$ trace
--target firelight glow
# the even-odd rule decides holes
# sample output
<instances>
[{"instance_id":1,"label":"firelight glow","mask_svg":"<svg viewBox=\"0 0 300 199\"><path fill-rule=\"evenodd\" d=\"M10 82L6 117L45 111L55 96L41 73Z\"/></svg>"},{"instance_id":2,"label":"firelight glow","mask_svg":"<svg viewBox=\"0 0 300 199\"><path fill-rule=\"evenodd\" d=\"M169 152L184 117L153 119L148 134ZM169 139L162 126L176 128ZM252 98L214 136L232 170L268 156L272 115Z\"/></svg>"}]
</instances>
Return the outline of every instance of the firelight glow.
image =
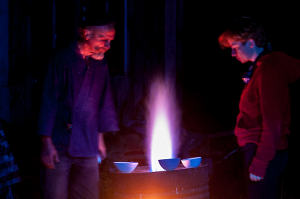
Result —
<instances>
[{"instance_id":1,"label":"firelight glow","mask_svg":"<svg viewBox=\"0 0 300 199\"><path fill-rule=\"evenodd\" d=\"M173 137L172 132L174 116L174 104L171 100L173 100L171 89L166 84L164 81L159 80L154 82L151 88L151 94L148 106L149 113L148 117L149 121L148 128L148 137L150 144L149 148L151 168L152 172L165 170L160 166L158 159L166 159L174 157L174 146L172 145Z\"/></svg>"}]
</instances>

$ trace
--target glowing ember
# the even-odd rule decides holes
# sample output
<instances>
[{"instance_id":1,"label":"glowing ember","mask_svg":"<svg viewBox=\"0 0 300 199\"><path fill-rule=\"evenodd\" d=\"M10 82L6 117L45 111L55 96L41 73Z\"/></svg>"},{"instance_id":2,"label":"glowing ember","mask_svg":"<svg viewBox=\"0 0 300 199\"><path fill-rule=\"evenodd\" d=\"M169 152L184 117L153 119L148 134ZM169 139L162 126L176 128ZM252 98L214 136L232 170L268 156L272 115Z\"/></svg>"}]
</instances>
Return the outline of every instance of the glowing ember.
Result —
<instances>
[{"instance_id":1,"label":"glowing ember","mask_svg":"<svg viewBox=\"0 0 300 199\"><path fill-rule=\"evenodd\" d=\"M150 144L148 150L149 156L150 154L149 160L151 164L151 171L162 171L163 169L159 164L158 160L163 159L174 158L176 154L175 153L175 147L174 147L176 134L174 131L175 124L179 122L175 122L176 118L176 109L175 105L174 100L175 99L172 94L172 89L164 82L160 80L156 80L153 84L150 91L150 96L148 106L149 115L148 116L148 143Z\"/></svg>"}]
</instances>

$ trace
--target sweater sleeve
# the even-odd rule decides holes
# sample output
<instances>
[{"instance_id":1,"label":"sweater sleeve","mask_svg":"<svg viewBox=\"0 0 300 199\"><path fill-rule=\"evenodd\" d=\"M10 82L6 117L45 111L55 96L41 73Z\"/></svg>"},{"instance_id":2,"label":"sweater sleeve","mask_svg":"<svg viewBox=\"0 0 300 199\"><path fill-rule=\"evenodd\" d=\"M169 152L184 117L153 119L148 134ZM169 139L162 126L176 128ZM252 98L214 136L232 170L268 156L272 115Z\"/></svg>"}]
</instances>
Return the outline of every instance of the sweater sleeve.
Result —
<instances>
[{"instance_id":1,"label":"sweater sleeve","mask_svg":"<svg viewBox=\"0 0 300 199\"><path fill-rule=\"evenodd\" d=\"M267 168L269 163L274 157L276 153L276 147L279 141L281 133L285 111L287 110L288 101L288 87L286 79L286 74L282 71L279 70L279 66L275 63L266 63L268 65L261 69L260 74L257 79L260 111L261 111L262 130L260 138L258 144L256 154L249 168L249 172L254 174L258 176L264 177Z\"/></svg>"}]
</instances>

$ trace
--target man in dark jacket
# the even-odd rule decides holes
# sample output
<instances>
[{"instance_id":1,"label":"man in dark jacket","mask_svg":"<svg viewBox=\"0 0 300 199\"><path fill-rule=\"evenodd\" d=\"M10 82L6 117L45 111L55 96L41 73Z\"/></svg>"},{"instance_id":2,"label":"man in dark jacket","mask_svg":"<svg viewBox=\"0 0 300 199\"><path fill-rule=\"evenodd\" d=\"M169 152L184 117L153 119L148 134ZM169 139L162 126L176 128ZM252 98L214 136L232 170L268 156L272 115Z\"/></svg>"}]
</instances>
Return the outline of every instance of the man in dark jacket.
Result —
<instances>
[{"instance_id":1,"label":"man in dark jacket","mask_svg":"<svg viewBox=\"0 0 300 199\"><path fill-rule=\"evenodd\" d=\"M106 149L103 137L103 132L112 132L118 130L118 124L111 92L109 74L104 55L110 48L110 44L115 35L115 31L114 24L104 20L90 24L86 23L80 29L80 39L68 48L62 50L55 55L52 60L46 77L41 109L39 125L39 134L41 135L42 147L41 160L45 167L45 181L43 193L44 198L54 199L81 198L98 199L98 168L97 155L100 153L103 159L106 155Z\"/></svg>"}]
</instances>

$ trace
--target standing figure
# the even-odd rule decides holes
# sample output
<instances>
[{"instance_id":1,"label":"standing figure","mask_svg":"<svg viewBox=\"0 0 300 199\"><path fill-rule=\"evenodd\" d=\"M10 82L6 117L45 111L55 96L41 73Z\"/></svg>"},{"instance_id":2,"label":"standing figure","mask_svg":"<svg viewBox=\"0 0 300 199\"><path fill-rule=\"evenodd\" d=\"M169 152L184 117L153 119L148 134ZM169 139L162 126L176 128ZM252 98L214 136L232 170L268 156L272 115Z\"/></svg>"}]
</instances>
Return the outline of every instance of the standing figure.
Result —
<instances>
[{"instance_id":1,"label":"standing figure","mask_svg":"<svg viewBox=\"0 0 300 199\"><path fill-rule=\"evenodd\" d=\"M286 167L288 158L288 139L290 132L290 106L289 85L300 78L300 61L282 52L276 51L272 51L263 26L250 17L242 17L232 22L223 33L219 36L218 40L221 47L231 48L232 52L232 56L242 63L252 62L248 72L242 78L246 84L240 97L239 110L240 110L236 120L235 133L238 143L244 153L244 162L247 175L247 194L249 199L256 199L279 198L280 180Z\"/></svg>"},{"instance_id":2,"label":"standing figure","mask_svg":"<svg viewBox=\"0 0 300 199\"><path fill-rule=\"evenodd\" d=\"M114 24L105 19L101 20L86 21L83 26L79 28L80 38L73 44L69 47L61 50L55 54L49 66L49 70L46 77L42 100L38 132L41 136L42 147L41 160L45 168L43 190L44 199L98 199L99 195L98 190L99 171L97 158L99 153L103 159L106 155L106 147L104 142L103 133L118 131L118 123L111 91L110 84L109 73L105 58L105 54L110 48L110 44L115 35L115 31Z\"/></svg>"}]
</instances>

